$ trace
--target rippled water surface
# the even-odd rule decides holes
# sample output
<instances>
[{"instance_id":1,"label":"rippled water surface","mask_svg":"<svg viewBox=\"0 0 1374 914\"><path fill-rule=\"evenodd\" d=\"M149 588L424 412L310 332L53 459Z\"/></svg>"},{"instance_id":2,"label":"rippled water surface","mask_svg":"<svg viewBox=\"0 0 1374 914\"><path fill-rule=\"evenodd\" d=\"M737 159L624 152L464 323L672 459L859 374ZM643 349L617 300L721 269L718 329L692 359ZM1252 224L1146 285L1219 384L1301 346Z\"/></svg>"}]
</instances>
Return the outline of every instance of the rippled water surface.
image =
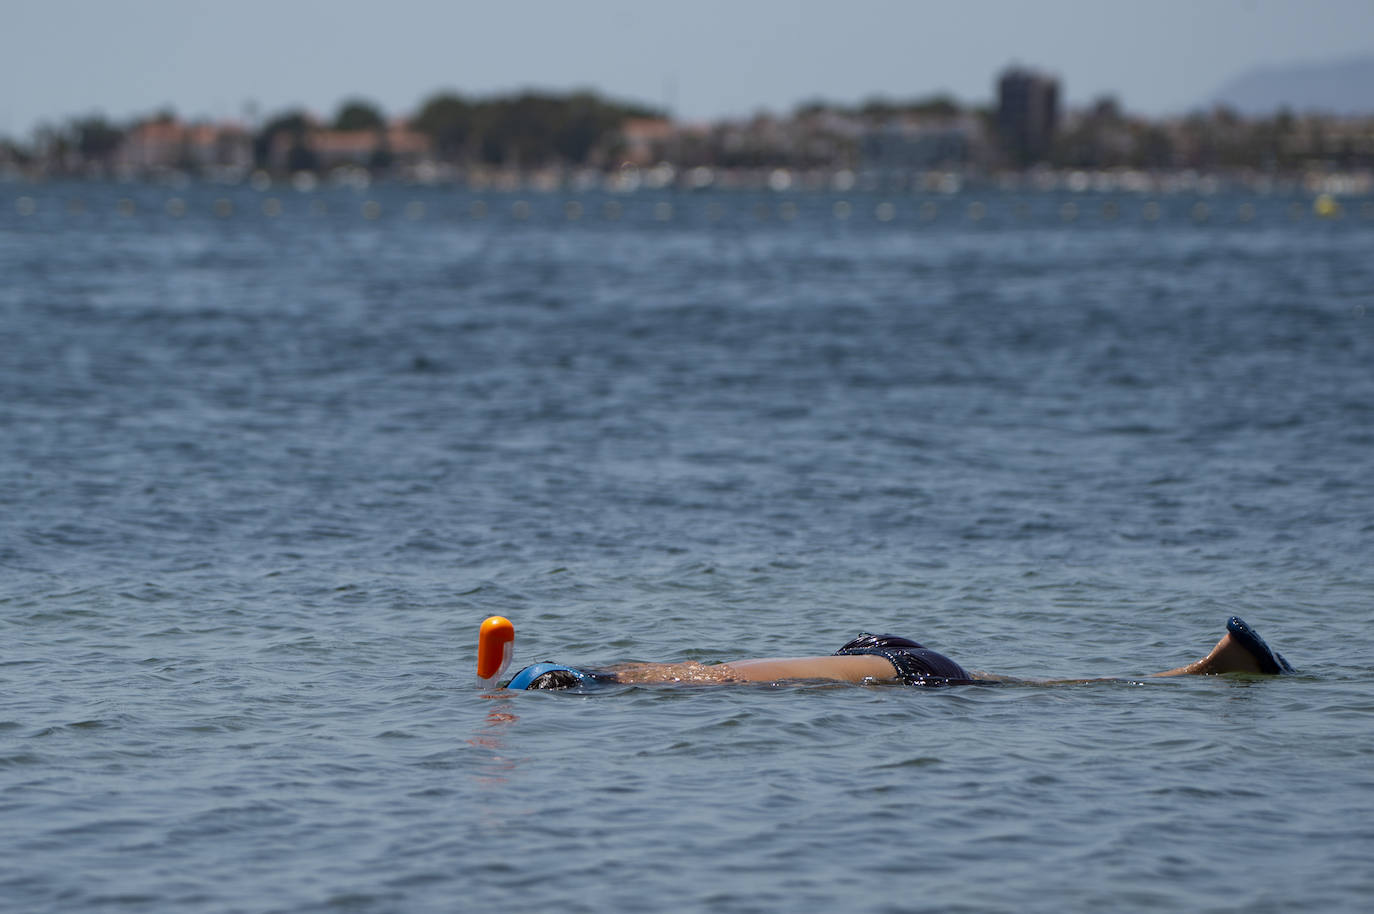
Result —
<instances>
[{"instance_id":1,"label":"rippled water surface","mask_svg":"<svg viewBox=\"0 0 1374 914\"><path fill-rule=\"evenodd\" d=\"M563 910L859 911L1363 910L1374 887L1374 221L1368 201L1345 200L1342 219L1314 219L1309 198L950 195L529 195L386 187L363 192L5 184L0 192L0 898L16 910L336 911ZM882 686L612 687L594 694L480 693L472 686L476 625L493 612L515 620L518 661L716 660L829 652L862 629L909 634L973 667L1028 678L1117 677L1104 682L918 690ZM1302 672L1290 678L1144 679L1203 654L1231 614L1243 615Z\"/></svg>"}]
</instances>

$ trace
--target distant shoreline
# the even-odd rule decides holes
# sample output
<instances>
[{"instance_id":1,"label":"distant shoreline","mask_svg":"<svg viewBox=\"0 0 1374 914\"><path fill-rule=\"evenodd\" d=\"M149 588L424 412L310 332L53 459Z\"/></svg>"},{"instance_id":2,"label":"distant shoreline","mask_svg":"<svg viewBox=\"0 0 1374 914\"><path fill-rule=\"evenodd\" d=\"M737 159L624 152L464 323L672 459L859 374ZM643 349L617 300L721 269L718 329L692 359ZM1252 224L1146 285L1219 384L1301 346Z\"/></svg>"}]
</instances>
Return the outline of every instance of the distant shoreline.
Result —
<instances>
[{"instance_id":1,"label":"distant shoreline","mask_svg":"<svg viewBox=\"0 0 1374 914\"><path fill-rule=\"evenodd\" d=\"M340 169L322 176L307 172L278 176L261 170L230 174L198 175L171 170L119 176L104 174L36 174L0 167L0 186L88 185L161 187L176 190L193 186L309 194L334 189L361 191L374 186L454 189L474 193L515 194L589 194L630 195L640 192L691 193L707 191L790 194L950 196L975 192L1156 196L1193 195L1203 196L1239 192L1262 195L1329 195L1347 197L1374 196L1374 169L1307 168L1283 172L1103 169L1032 169L986 173L972 170L938 170L904 173L865 172L846 169L692 169L685 173L667 166L606 172L591 169L481 170L436 170L375 176L358 169Z\"/></svg>"}]
</instances>

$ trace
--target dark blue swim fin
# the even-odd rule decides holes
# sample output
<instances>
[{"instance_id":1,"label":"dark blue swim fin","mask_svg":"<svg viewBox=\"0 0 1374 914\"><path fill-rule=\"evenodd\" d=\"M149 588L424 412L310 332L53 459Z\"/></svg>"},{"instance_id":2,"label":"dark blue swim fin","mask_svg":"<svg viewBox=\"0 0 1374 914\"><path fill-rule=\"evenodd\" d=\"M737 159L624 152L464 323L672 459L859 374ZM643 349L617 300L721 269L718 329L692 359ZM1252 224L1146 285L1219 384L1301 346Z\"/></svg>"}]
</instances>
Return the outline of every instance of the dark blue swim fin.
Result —
<instances>
[{"instance_id":1,"label":"dark blue swim fin","mask_svg":"<svg viewBox=\"0 0 1374 914\"><path fill-rule=\"evenodd\" d=\"M1227 629L1248 652L1255 658L1264 674L1275 675L1296 672L1283 656L1270 648L1266 643L1248 624L1238 617L1232 615L1227 622Z\"/></svg>"}]
</instances>

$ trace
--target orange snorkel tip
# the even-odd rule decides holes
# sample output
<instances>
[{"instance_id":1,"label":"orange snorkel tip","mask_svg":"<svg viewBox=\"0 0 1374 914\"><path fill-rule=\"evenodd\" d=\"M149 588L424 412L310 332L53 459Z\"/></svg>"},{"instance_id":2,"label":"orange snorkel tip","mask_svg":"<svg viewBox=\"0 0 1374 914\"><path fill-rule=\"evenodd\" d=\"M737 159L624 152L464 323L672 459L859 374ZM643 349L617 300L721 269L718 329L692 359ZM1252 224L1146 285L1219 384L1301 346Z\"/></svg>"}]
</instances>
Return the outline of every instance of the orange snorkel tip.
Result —
<instances>
[{"instance_id":1,"label":"orange snorkel tip","mask_svg":"<svg viewBox=\"0 0 1374 914\"><path fill-rule=\"evenodd\" d=\"M477 676L480 685L490 688L494 686L496 680L509 666L513 653L514 625L503 616L492 616L483 621L479 630Z\"/></svg>"}]
</instances>

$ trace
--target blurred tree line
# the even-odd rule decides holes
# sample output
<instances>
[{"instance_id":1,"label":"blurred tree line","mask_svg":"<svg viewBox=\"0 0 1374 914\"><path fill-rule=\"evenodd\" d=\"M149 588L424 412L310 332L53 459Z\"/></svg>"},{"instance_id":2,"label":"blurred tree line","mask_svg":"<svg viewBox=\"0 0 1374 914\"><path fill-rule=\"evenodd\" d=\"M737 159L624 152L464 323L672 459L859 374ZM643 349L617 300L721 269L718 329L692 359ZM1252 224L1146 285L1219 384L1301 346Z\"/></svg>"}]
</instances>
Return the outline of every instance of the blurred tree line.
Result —
<instances>
[{"instance_id":1,"label":"blurred tree line","mask_svg":"<svg viewBox=\"0 0 1374 914\"><path fill-rule=\"evenodd\" d=\"M528 91L509 96L479 98L441 91L427 99L405 126L430 138L438 160L463 165L477 164L524 169L555 165L594 165L614 155L619 127L631 118L661 118L663 113L643 105L613 101L587 91L564 93ZM267 167L277 144L287 143L286 168L291 171L316 171L321 161L313 145L320 131L373 132L382 140L367 166L382 171L390 164L385 141L390 125L381 108L361 98L344 100L331 120L321 122L303 109L286 110L269 118L252 133L252 157L256 167ZM0 141L0 162L30 163L42 159L60 172L98 167L109 168L127 137L140 125L176 119L169 111L123 126L96 115L72 119L61 125L40 127L31 148L6 140Z\"/></svg>"},{"instance_id":2,"label":"blurred tree line","mask_svg":"<svg viewBox=\"0 0 1374 914\"><path fill-rule=\"evenodd\" d=\"M1078 169L1131 168L1149 170L1166 169L1288 171L1319 165L1341 169L1374 167L1374 120L1279 111L1271 116L1247 118L1223 107L1166 120L1152 120L1126 114L1114 97L1103 97L1084 109L1072 112L1058 128L1044 164L1057 168ZM827 115L847 118L869 127L902 120L934 122L966 118L982 125L993 143L999 142L992 108L964 107L947 95L938 95L902 101L877 97L849 107L814 100L796 107L793 120L819 122Z\"/></svg>"},{"instance_id":3,"label":"blurred tree line","mask_svg":"<svg viewBox=\"0 0 1374 914\"><path fill-rule=\"evenodd\" d=\"M401 128L372 103L356 97L342 102L332 119L322 122L301 109L281 112L260 125L249 138L254 166L313 172L323 166L318 150L322 132L373 133L379 138L363 165L385 172L394 161L388 144L397 129L427 136L433 158L444 163L528 170L554 165L614 168L625 150L621 129L630 119L660 119L664 114L647 106L612 101L591 92L560 93L528 91L507 96L479 98L452 92L434 93ZM1316 166L1343 169L1374 168L1374 118L1341 118L1281 111L1269 117L1245 118L1223 108L1167 120L1149 120L1127 114L1113 98L1103 98L1087 108L1068 113L1057 130L1045 164L1058 168L1235 169L1281 172ZM979 124L994 154L998 141L991 109L963 106L945 94L904 100L875 97L850 106L809 100L784 117L761 114L749 120L669 130L655 151L674 164L748 168L795 167L852 167L859 163L859 136L894 122ZM178 124L175 114L165 111L124 126L94 114L39 128L31 145L0 139L0 163L58 173L112 173L126 139L136 130L154 124Z\"/></svg>"},{"instance_id":4,"label":"blurred tree line","mask_svg":"<svg viewBox=\"0 0 1374 914\"><path fill-rule=\"evenodd\" d=\"M827 102L819 99L803 102L794 109L794 117L799 119L812 118L826 114L855 119L874 125L901 118L930 119L950 119L969 113L981 113L981 109L965 109L949 94L939 93L906 100L893 99L882 96L874 96L852 106Z\"/></svg>"},{"instance_id":5,"label":"blurred tree line","mask_svg":"<svg viewBox=\"0 0 1374 914\"><path fill-rule=\"evenodd\" d=\"M596 153L607 153L619 127L628 119L661 117L660 113L644 106L609 101L587 91L568 94L525 92L514 96L479 99L445 91L428 98L408 123L409 128L430 137L438 160L459 164L481 164L525 169L557 164L588 165ZM255 158L260 166L268 162L268 154L278 136L285 135L292 141L288 167L291 171L311 170L316 166L309 142L309 132L316 127L304 111L296 110L278 115L263 125L254 139ZM343 103L329 128L338 131L386 131L387 123L380 110L366 101L355 99ZM384 167L386 162L373 162L374 167Z\"/></svg>"},{"instance_id":6,"label":"blurred tree line","mask_svg":"<svg viewBox=\"0 0 1374 914\"><path fill-rule=\"evenodd\" d=\"M1319 164L1340 169L1374 167L1374 120L1296 114L1283 109L1268 117L1246 118L1224 106L1160 123L1125 115L1115 100L1107 97L1071 117L1056 137L1049 164L1060 167L1085 169L1121 167L1148 169L1187 168L1199 170L1239 169L1284 172Z\"/></svg>"},{"instance_id":7,"label":"blurred tree line","mask_svg":"<svg viewBox=\"0 0 1374 914\"><path fill-rule=\"evenodd\" d=\"M566 95L526 92L512 97L476 100L454 93L440 93L425 101L410 125L433 139L438 156L443 160L527 168L551 164L588 164L598 148L611 141L622 124L632 118L660 118L662 113L643 106L609 101L587 91Z\"/></svg>"},{"instance_id":8,"label":"blurred tree line","mask_svg":"<svg viewBox=\"0 0 1374 914\"><path fill-rule=\"evenodd\" d=\"M125 139L127 130L98 115L91 115L72 119L62 126L43 125L36 131L34 143L27 147L6 138L0 138L0 163L10 162L22 165L32 165L46 158L60 166L73 167L89 164L104 165L109 163Z\"/></svg>"}]
</instances>

